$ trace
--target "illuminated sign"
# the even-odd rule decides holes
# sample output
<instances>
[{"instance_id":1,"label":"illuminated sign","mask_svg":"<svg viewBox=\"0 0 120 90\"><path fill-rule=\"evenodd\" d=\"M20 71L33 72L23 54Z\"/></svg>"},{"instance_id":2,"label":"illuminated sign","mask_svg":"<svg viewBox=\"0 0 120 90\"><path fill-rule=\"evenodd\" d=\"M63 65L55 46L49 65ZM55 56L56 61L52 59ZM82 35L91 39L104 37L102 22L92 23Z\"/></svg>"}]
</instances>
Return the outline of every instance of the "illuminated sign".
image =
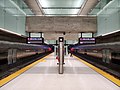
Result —
<instances>
[{"instance_id":1,"label":"illuminated sign","mask_svg":"<svg viewBox=\"0 0 120 90\"><path fill-rule=\"evenodd\" d=\"M27 43L30 44L43 44L44 42L44 38L40 37L28 37L27 39Z\"/></svg>"},{"instance_id":2,"label":"illuminated sign","mask_svg":"<svg viewBox=\"0 0 120 90\"><path fill-rule=\"evenodd\" d=\"M85 44L83 45L88 44L95 44L96 43L95 38L79 38L79 44Z\"/></svg>"}]
</instances>

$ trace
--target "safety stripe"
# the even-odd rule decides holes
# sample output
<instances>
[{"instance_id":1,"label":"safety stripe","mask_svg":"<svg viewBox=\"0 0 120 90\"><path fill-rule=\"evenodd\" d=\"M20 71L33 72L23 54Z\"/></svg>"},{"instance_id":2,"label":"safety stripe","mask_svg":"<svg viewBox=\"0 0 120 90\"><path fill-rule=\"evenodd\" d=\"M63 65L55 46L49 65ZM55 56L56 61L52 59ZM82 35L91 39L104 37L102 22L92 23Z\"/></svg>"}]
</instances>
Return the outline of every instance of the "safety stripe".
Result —
<instances>
[{"instance_id":1,"label":"safety stripe","mask_svg":"<svg viewBox=\"0 0 120 90\"><path fill-rule=\"evenodd\" d=\"M98 68L87 62L75 56L74 57L79 60L83 63L91 68L106 78L114 83L120 87L120 80L116 78L108 73Z\"/></svg>"},{"instance_id":2,"label":"safety stripe","mask_svg":"<svg viewBox=\"0 0 120 90\"><path fill-rule=\"evenodd\" d=\"M1 80L0 81L0 87L1 87L15 78L26 71L34 66L40 62L45 62L45 60L43 60L49 56L49 55L46 56L38 60L27 66L19 70L5 78Z\"/></svg>"}]
</instances>

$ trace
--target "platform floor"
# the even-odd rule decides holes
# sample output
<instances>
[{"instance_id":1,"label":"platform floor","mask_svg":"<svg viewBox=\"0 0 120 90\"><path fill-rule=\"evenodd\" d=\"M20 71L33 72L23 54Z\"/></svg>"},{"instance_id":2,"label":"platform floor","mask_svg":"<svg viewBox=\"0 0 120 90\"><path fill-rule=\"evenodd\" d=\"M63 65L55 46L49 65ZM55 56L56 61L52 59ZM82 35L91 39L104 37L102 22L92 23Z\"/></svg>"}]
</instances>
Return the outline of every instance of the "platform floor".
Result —
<instances>
[{"instance_id":1,"label":"platform floor","mask_svg":"<svg viewBox=\"0 0 120 90\"><path fill-rule=\"evenodd\" d=\"M58 68L57 61L55 58L54 54L52 54L48 56L48 57L44 59L44 62L41 62L34 66L30 69L25 72L5 85L0 88L0 90L120 90L120 87L119 87L104 77L81 62L75 58L74 57L66 56L65 57L64 74L58 74Z\"/></svg>"}]
</instances>

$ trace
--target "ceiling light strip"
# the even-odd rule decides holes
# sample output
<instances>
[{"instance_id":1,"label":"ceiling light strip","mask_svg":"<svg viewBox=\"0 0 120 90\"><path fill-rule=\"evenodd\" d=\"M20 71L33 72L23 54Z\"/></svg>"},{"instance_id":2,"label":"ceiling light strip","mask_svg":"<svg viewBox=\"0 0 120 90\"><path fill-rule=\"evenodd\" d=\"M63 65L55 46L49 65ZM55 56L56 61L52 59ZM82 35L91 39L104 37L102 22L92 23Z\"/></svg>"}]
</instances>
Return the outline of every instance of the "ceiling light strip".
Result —
<instances>
[{"instance_id":1,"label":"ceiling light strip","mask_svg":"<svg viewBox=\"0 0 120 90\"><path fill-rule=\"evenodd\" d=\"M42 9L81 9L81 7L42 7Z\"/></svg>"},{"instance_id":2,"label":"ceiling light strip","mask_svg":"<svg viewBox=\"0 0 120 90\"><path fill-rule=\"evenodd\" d=\"M13 34L20 36L22 35L15 32L2 28L0 28L0 30Z\"/></svg>"},{"instance_id":3,"label":"ceiling light strip","mask_svg":"<svg viewBox=\"0 0 120 90\"><path fill-rule=\"evenodd\" d=\"M106 33L99 36L104 36L109 35L115 33L120 32L120 30L116 30L108 33Z\"/></svg>"},{"instance_id":4,"label":"ceiling light strip","mask_svg":"<svg viewBox=\"0 0 120 90\"><path fill-rule=\"evenodd\" d=\"M44 14L47 15L79 15L77 14Z\"/></svg>"}]
</instances>

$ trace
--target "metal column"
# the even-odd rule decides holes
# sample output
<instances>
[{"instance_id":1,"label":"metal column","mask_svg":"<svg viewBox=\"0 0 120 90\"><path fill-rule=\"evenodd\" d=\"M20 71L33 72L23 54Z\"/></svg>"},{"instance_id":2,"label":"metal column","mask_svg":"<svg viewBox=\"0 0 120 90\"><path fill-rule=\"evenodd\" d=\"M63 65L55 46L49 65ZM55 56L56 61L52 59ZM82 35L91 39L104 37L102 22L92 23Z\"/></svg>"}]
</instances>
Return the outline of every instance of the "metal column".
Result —
<instances>
[{"instance_id":1,"label":"metal column","mask_svg":"<svg viewBox=\"0 0 120 90\"><path fill-rule=\"evenodd\" d=\"M63 37L59 37L59 41L58 52L58 56L60 61L59 62L59 74L63 74L63 70L64 58L64 38Z\"/></svg>"},{"instance_id":2,"label":"metal column","mask_svg":"<svg viewBox=\"0 0 120 90\"><path fill-rule=\"evenodd\" d=\"M8 64L12 64L12 49L9 49L8 51L8 55L7 60L8 58Z\"/></svg>"},{"instance_id":3,"label":"metal column","mask_svg":"<svg viewBox=\"0 0 120 90\"><path fill-rule=\"evenodd\" d=\"M8 64L12 64L16 62L17 54L17 49L9 49L8 51L8 55L7 60L8 58Z\"/></svg>"},{"instance_id":4,"label":"metal column","mask_svg":"<svg viewBox=\"0 0 120 90\"><path fill-rule=\"evenodd\" d=\"M108 63L112 62L111 61L111 50L109 49L103 49L102 51L102 55L103 59L102 57L103 61L103 62Z\"/></svg>"},{"instance_id":5,"label":"metal column","mask_svg":"<svg viewBox=\"0 0 120 90\"><path fill-rule=\"evenodd\" d=\"M13 49L13 53L12 51L13 55L12 56L13 62L14 63L15 63L17 58L17 49Z\"/></svg>"}]
</instances>

